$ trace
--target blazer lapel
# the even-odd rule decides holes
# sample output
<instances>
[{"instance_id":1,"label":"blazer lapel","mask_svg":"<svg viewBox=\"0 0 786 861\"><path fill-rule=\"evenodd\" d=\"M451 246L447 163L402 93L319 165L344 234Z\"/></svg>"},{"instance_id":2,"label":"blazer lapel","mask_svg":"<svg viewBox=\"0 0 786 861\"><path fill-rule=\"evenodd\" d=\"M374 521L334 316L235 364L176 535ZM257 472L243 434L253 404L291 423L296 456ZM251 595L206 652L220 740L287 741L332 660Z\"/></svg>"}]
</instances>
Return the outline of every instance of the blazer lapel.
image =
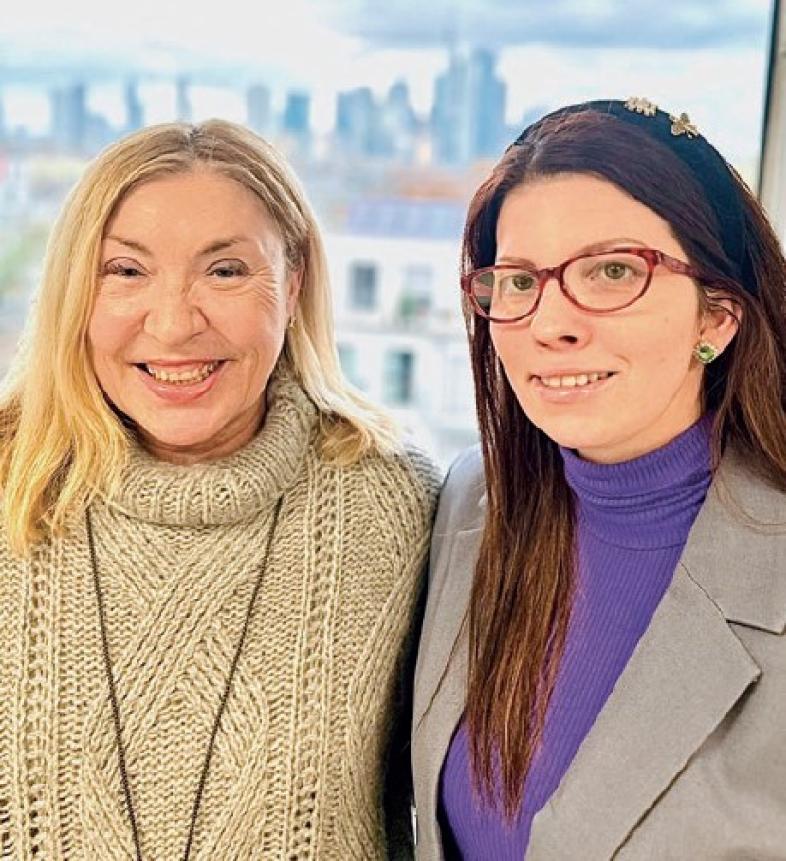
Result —
<instances>
[{"instance_id":1,"label":"blazer lapel","mask_svg":"<svg viewBox=\"0 0 786 861\"><path fill-rule=\"evenodd\" d=\"M673 580L622 675L553 797L534 819L526 861L611 859L640 821L762 671L734 633L731 623L748 625L779 634L786 629L786 498L755 477L730 453L725 457L692 530ZM769 529L753 528L752 523L772 523Z\"/></svg>"},{"instance_id":2,"label":"blazer lapel","mask_svg":"<svg viewBox=\"0 0 786 861\"><path fill-rule=\"evenodd\" d=\"M463 712L466 683L467 653L466 630L466 618L479 546L482 535L482 527L455 532L449 554L442 554L439 567L447 566L446 570L434 571L432 579L441 585L439 591L431 593L427 613L424 619L420 650L423 660L418 661L415 679L414 722L415 729L438 696L443 699L460 700L459 716Z\"/></svg>"},{"instance_id":3,"label":"blazer lapel","mask_svg":"<svg viewBox=\"0 0 786 861\"><path fill-rule=\"evenodd\" d=\"M465 708L468 649L467 630L465 620L482 529L478 528L455 533L450 552L439 563L441 570L432 572L434 582L440 584L439 591L432 591L423 629L415 678L412 754L417 766L414 770L415 794L418 800L417 823L417 857L434 861L443 857L437 819L439 777L452 735Z\"/></svg>"},{"instance_id":4,"label":"blazer lapel","mask_svg":"<svg viewBox=\"0 0 786 861\"><path fill-rule=\"evenodd\" d=\"M526 861L553 859L603 861L612 857L641 818L652 806L751 683L757 679L761 671L732 632L714 604L681 566L631 659L555 794L534 819Z\"/></svg>"}]
</instances>

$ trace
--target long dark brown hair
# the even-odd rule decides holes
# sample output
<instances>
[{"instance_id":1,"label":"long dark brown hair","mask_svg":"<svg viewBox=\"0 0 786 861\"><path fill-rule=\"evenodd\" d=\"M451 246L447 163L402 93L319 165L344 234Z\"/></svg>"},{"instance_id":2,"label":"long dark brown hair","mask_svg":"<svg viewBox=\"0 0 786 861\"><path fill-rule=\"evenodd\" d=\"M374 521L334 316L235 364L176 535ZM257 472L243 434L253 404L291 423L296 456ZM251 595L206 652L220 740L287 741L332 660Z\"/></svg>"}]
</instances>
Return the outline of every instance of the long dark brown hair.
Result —
<instances>
[{"instance_id":1,"label":"long dark brown hair","mask_svg":"<svg viewBox=\"0 0 786 861\"><path fill-rule=\"evenodd\" d=\"M557 444L529 421L520 406L494 350L488 324L465 305L487 490L488 507L469 608L469 665L466 715L475 787L487 801L498 803L511 819L521 803L525 779L538 746L565 643L574 584L574 509ZM473 197L465 226L462 267L464 272L495 263L497 222L502 203L511 189L540 177L571 173L591 174L613 183L665 219L695 267L711 282L729 284L725 291L741 308L741 323L736 337L718 360L707 368L704 381L705 406L715 411L712 445L714 465L729 444L755 472L786 492L786 416L783 409L786 374L786 264L775 235L756 199L735 173L743 213L745 261L729 261L722 246L717 220L698 181L671 149L641 129L608 115L590 111L542 120L523 144L511 147ZM739 270L751 273L755 283L736 285L732 275ZM713 305L713 290L699 286L702 302Z\"/></svg>"}]
</instances>

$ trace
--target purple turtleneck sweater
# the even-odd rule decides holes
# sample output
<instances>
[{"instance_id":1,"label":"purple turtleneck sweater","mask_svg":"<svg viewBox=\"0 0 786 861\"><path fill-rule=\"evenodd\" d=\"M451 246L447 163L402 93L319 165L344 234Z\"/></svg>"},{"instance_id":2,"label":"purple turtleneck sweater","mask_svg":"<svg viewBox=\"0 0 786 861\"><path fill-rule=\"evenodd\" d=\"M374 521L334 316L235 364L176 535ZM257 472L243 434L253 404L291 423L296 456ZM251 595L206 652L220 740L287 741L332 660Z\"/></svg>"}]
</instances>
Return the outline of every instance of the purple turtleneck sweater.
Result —
<instances>
[{"instance_id":1,"label":"purple turtleneck sweater","mask_svg":"<svg viewBox=\"0 0 786 861\"><path fill-rule=\"evenodd\" d=\"M569 450L562 449L566 478L575 496L577 517L578 580L565 651L548 711L541 745L526 780L523 803L512 824L507 824L498 810L479 803L472 789L467 733L463 720L458 726L450 745L441 773L439 814L448 858L469 861L523 861L533 818L555 791L620 676L670 582L691 527L706 494L711 476L709 446L711 418L706 416L662 448L631 461L605 466L585 461Z\"/></svg>"}]
</instances>

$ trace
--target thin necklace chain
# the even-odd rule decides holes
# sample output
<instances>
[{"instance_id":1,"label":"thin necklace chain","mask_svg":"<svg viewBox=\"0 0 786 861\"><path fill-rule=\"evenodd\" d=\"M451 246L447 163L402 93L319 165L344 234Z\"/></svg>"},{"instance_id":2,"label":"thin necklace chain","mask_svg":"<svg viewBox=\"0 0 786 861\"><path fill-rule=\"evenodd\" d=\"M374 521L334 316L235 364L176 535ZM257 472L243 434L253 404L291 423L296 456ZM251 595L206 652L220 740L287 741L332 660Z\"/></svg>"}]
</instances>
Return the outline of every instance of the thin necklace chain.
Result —
<instances>
[{"instance_id":1,"label":"thin necklace chain","mask_svg":"<svg viewBox=\"0 0 786 861\"><path fill-rule=\"evenodd\" d=\"M120 780L130 823L137 861L143 861L138 824L127 769L127 754L123 739L119 705L108 640L104 598L100 581L90 509L86 509L87 534L98 612L103 658L107 679L116 740ZM188 835L182 861L189 861L199 812L220 722L228 700L236 668L246 639L258 594L266 572L271 547L283 501L282 496L276 504L262 562L253 589L239 639L227 677L223 692L215 718L193 805Z\"/></svg>"}]
</instances>

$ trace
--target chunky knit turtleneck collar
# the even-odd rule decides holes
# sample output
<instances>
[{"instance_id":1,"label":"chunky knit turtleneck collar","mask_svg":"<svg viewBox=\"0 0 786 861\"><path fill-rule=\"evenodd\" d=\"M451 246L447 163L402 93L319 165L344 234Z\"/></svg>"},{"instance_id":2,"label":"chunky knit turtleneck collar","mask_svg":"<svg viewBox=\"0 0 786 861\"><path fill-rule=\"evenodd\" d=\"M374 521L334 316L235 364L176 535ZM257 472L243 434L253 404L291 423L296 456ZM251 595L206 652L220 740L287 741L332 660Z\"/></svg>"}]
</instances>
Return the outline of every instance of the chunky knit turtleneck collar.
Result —
<instances>
[{"instance_id":1,"label":"chunky knit turtleneck collar","mask_svg":"<svg viewBox=\"0 0 786 861\"><path fill-rule=\"evenodd\" d=\"M267 388L268 407L263 426L254 438L241 449L225 458L187 466L172 464L156 459L139 445L134 445L121 486L106 502L138 519L169 525L194 526L228 524L253 518L260 510L270 506L294 481L316 423L317 409L290 372L281 368L274 375Z\"/></svg>"},{"instance_id":2,"label":"chunky knit turtleneck collar","mask_svg":"<svg viewBox=\"0 0 786 861\"><path fill-rule=\"evenodd\" d=\"M560 449L564 462L566 480L577 496L579 524L606 542L616 546L642 550L682 545L704 498L711 479L710 440L712 416L708 414L663 447L635 459L617 464L597 464L582 459L573 450Z\"/></svg>"}]
</instances>

